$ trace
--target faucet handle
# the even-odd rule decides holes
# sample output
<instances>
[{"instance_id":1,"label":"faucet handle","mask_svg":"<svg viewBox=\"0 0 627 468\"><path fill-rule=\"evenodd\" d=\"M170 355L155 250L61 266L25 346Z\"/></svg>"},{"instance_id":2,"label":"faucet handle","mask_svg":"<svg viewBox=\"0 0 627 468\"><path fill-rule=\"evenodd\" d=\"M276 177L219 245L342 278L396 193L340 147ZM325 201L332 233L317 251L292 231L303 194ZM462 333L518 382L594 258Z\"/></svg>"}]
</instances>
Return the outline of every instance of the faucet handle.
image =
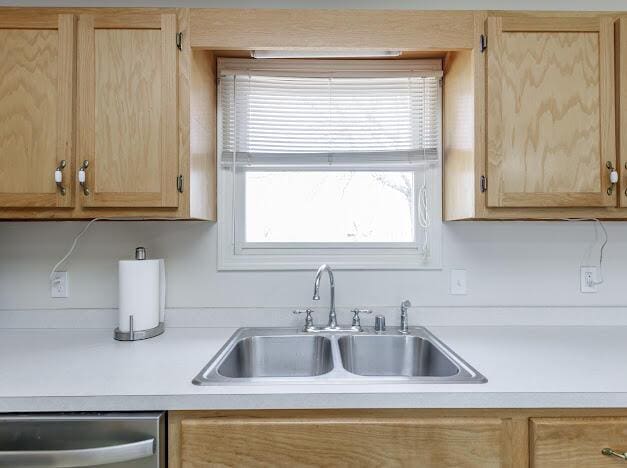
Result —
<instances>
[{"instance_id":1,"label":"faucet handle","mask_svg":"<svg viewBox=\"0 0 627 468\"><path fill-rule=\"evenodd\" d=\"M352 324L352 328L358 331L362 331L362 329L360 321L360 314L372 314L372 310L366 309L360 309L356 308L351 310L353 314Z\"/></svg>"},{"instance_id":2,"label":"faucet handle","mask_svg":"<svg viewBox=\"0 0 627 468\"><path fill-rule=\"evenodd\" d=\"M297 309L292 312L295 315L306 314L304 331L310 331L314 329L315 328L313 322L312 314L315 310L308 308L306 309Z\"/></svg>"},{"instance_id":3,"label":"faucet handle","mask_svg":"<svg viewBox=\"0 0 627 468\"><path fill-rule=\"evenodd\" d=\"M410 301L408 300L403 300L401 304L401 310L404 311L408 311L406 310L412 306L412 305Z\"/></svg>"}]
</instances>

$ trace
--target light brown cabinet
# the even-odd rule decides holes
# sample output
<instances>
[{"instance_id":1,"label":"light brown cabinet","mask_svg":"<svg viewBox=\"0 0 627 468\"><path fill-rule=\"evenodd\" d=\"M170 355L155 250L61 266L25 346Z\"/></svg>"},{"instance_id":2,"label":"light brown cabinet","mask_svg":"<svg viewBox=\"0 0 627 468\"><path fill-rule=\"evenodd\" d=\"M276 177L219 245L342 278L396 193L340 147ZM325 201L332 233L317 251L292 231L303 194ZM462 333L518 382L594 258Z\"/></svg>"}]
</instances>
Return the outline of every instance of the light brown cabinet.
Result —
<instances>
[{"instance_id":1,"label":"light brown cabinet","mask_svg":"<svg viewBox=\"0 0 627 468\"><path fill-rule=\"evenodd\" d=\"M611 17L536 18L532 17L492 17L487 20L487 150L487 207L600 207L617 205L617 190L611 186L608 167L615 168L614 24Z\"/></svg>"},{"instance_id":2,"label":"light brown cabinet","mask_svg":"<svg viewBox=\"0 0 627 468\"><path fill-rule=\"evenodd\" d=\"M192 413L178 412L169 413L169 466L191 468L211 466L270 466L283 467L306 466L351 466L374 467L389 466L416 467L488 467L517 466L517 454L512 443L515 432L510 419L495 416L441 417L425 414L420 415L411 410L350 410L324 411L203 412Z\"/></svg>"},{"instance_id":3,"label":"light brown cabinet","mask_svg":"<svg viewBox=\"0 0 627 468\"><path fill-rule=\"evenodd\" d=\"M214 56L210 51L192 51L189 39L189 9L28 9L13 8L3 10L0 16L0 209L0 219L85 219L97 217L168 218L216 220L215 166L216 142L215 114L216 110ZM60 186L55 183L55 170L65 160Z\"/></svg>"},{"instance_id":4,"label":"light brown cabinet","mask_svg":"<svg viewBox=\"0 0 627 468\"><path fill-rule=\"evenodd\" d=\"M622 459L602 454L603 448L610 448L620 453L627 451L627 409L426 409L364 409L360 410L272 410L250 411L176 411L168 413L168 455L170 468L195 468L213 466L273 466L282 467L305 466L317 467L338 466L397 466L434 468L463 467L543 468L578 467L609 467L621 465Z\"/></svg>"},{"instance_id":5,"label":"light brown cabinet","mask_svg":"<svg viewBox=\"0 0 627 468\"><path fill-rule=\"evenodd\" d=\"M477 219L547 219L580 218L627 219L627 172L624 141L624 105L619 104L624 93L625 53L621 45L625 40L619 32L624 21L611 14L579 13L488 12L476 20L474 33L477 46L471 51L458 51L448 54L445 60L443 134L444 220ZM618 183L611 183L610 174L614 169L618 175ZM473 134L463 133L471 125Z\"/></svg>"},{"instance_id":6,"label":"light brown cabinet","mask_svg":"<svg viewBox=\"0 0 627 468\"><path fill-rule=\"evenodd\" d=\"M627 16L622 16L616 24L617 63L616 78L617 96L618 146L619 156L618 154L619 165L622 174L620 188L620 207L627 207Z\"/></svg>"},{"instance_id":7,"label":"light brown cabinet","mask_svg":"<svg viewBox=\"0 0 627 468\"><path fill-rule=\"evenodd\" d=\"M117 15L113 18L98 14L79 16L79 104L78 161L83 169L86 179L78 194L84 207L178 207L177 179L179 174L177 94L177 48L176 43L177 23L175 14L147 15L142 17Z\"/></svg>"},{"instance_id":8,"label":"light brown cabinet","mask_svg":"<svg viewBox=\"0 0 627 468\"><path fill-rule=\"evenodd\" d=\"M75 68L76 20L73 14L48 14L39 16L0 16L0 207L7 208L72 207L74 202L73 184L74 126L74 81ZM64 162L65 166L61 172L62 180L58 188L55 182L55 170Z\"/></svg>"},{"instance_id":9,"label":"light brown cabinet","mask_svg":"<svg viewBox=\"0 0 627 468\"><path fill-rule=\"evenodd\" d=\"M530 441L531 455L530 460L532 468L562 468L615 467L621 463L621 459L601 454L604 448L609 448L621 452L627 451L627 417L622 417L560 417L556 418L533 418L530 422Z\"/></svg>"}]
</instances>

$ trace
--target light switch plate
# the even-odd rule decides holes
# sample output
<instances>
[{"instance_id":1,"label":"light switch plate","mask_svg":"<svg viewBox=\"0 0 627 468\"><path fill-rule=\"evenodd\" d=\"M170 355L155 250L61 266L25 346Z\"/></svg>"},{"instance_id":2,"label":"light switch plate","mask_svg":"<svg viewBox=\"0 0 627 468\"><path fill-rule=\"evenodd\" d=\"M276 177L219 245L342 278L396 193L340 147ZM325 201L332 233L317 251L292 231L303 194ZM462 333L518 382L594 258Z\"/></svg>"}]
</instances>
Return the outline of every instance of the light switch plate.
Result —
<instances>
[{"instance_id":1,"label":"light switch plate","mask_svg":"<svg viewBox=\"0 0 627 468\"><path fill-rule=\"evenodd\" d=\"M68 272L64 271L58 271L53 273L50 284L51 288L51 298L65 298L69 297L69 293Z\"/></svg>"},{"instance_id":2,"label":"light switch plate","mask_svg":"<svg viewBox=\"0 0 627 468\"><path fill-rule=\"evenodd\" d=\"M467 277L465 269L451 269L450 272L450 294L455 295L463 295L467 294L467 283L466 279Z\"/></svg>"}]
</instances>

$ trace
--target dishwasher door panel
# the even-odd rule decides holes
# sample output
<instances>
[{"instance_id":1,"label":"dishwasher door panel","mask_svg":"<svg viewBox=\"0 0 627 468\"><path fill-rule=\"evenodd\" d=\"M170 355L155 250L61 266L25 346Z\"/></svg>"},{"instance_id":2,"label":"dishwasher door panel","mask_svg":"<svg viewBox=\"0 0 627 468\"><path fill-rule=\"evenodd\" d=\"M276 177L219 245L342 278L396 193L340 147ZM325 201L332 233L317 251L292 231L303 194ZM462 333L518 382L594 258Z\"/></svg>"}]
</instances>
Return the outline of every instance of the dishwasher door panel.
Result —
<instances>
[{"instance_id":1,"label":"dishwasher door panel","mask_svg":"<svg viewBox=\"0 0 627 468\"><path fill-rule=\"evenodd\" d=\"M166 437L165 432L165 413L153 412L149 413L85 413L8 415L0 416L0 467L79 467L104 466L108 468L162 468L166 467L165 456Z\"/></svg>"}]
</instances>

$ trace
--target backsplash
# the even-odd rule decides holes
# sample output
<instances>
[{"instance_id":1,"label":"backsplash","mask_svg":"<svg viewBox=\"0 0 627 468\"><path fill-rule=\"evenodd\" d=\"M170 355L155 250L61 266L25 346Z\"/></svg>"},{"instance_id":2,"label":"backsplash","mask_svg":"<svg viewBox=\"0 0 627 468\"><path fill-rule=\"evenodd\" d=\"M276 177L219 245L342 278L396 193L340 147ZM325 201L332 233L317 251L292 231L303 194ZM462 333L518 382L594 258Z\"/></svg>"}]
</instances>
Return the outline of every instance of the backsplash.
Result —
<instances>
[{"instance_id":1,"label":"backsplash","mask_svg":"<svg viewBox=\"0 0 627 468\"><path fill-rule=\"evenodd\" d=\"M81 240L74 254L62 269L69 272L69 299L51 299L48 277L51 268L68 249L73 238L85 224L81 222L0 223L0 310L41 309L109 309L117 307L117 260L131 257L136 245L144 245L152 258L165 257L167 273L167 307L171 309L226 308L287 308L311 304L314 271L258 272L216 271L216 224L189 222L98 222L93 224ZM417 307L518 307L535 306L564 307L620 306L625 304L624 288L627 277L627 222L606 222L609 240L605 250L604 271L605 281L596 294L579 293L579 266L589 245L594 239L593 222L457 222L443 224L443 269L436 271L336 271L337 307L368 306L394 306L407 297ZM468 293L464 295L449 295L449 269L466 269ZM322 288L322 299L317 308L327 308L328 290L326 284ZM598 248L594 248L592 258L597 259Z\"/></svg>"}]
</instances>

